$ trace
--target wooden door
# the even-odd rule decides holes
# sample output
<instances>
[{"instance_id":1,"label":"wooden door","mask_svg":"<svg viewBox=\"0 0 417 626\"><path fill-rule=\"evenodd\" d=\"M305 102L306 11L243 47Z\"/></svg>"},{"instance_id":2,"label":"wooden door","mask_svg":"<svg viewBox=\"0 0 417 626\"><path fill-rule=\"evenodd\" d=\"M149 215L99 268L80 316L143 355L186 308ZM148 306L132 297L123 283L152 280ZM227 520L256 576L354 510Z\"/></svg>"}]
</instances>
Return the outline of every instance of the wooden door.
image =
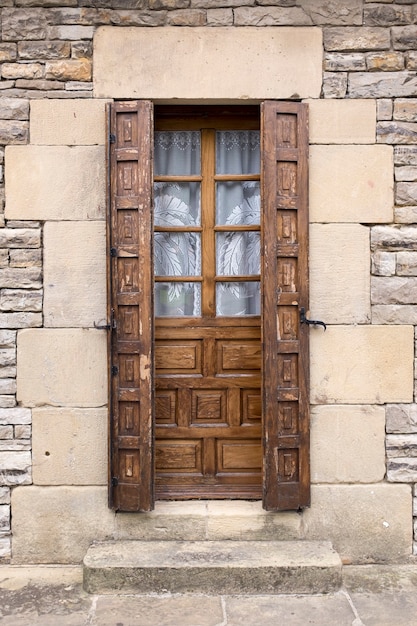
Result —
<instances>
[{"instance_id":1,"label":"wooden door","mask_svg":"<svg viewBox=\"0 0 417 626\"><path fill-rule=\"evenodd\" d=\"M206 108L194 117L192 110L178 118L156 113L155 154L155 355L156 376L155 423L156 497L161 498L260 498L262 491L260 294L260 151L259 116L238 115L218 117ZM243 151L258 151L258 159L252 153L252 163L240 168L230 152L239 150L239 144ZM180 150L192 150L193 141L196 155L185 158L182 170ZM175 163L165 166L168 143ZM219 151L224 152L227 163L220 163ZM229 154L223 144L227 140L230 144ZM189 157L196 161L190 170Z\"/></svg>"},{"instance_id":2,"label":"wooden door","mask_svg":"<svg viewBox=\"0 0 417 626\"><path fill-rule=\"evenodd\" d=\"M109 378L110 412L110 506L125 511L149 511L154 507L153 458L153 378L152 245L152 148L151 142L153 119L151 103L146 101L116 103L111 107L110 130L110 195L108 228L109 316L109 353L110 357Z\"/></svg>"},{"instance_id":3,"label":"wooden door","mask_svg":"<svg viewBox=\"0 0 417 626\"><path fill-rule=\"evenodd\" d=\"M293 102L277 102L267 101L261 106L263 152L262 165L263 256L262 278L263 298L263 383L264 481L263 505L268 510L283 510L303 508L310 505L309 438L309 356L308 325L301 323L301 313L308 310L308 112L307 105Z\"/></svg>"},{"instance_id":4,"label":"wooden door","mask_svg":"<svg viewBox=\"0 0 417 626\"><path fill-rule=\"evenodd\" d=\"M267 510L298 509L309 505L309 448L308 327L300 323L300 311L308 311L308 202L307 191L308 135L307 106L299 103L267 102L261 106L261 167L256 171L219 171L216 164L216 138L219 131L256 131L259 127L259 109L249 107L226 109L213 107L176 109L180 116L172 117L172 108L157 107L156 132L171 130L199 131L201 138L198 171L153 173L153 108L151 102L116 102L111 107L108 244L109 294L110 482L110 506L122 511L146 511L153 508L155 486L158 498L261 498ZM260 218L237 219L233 209L219 220L216 215L217 187L244 184L255 187L261 182ZM157 206L152 197L152 179L160 202L167 186L195 188L188 196L196 208L199 194L199 218L186 216L168 203ZM223 262L236 237L246 240L246 259L238 269L219 269L216 258L223 249ZM178 260L165 270L156 251L156 272L153 280L153 241L182 251L185 264L180 272ZM262 317L258 305L236 306L231 294L255 303L260 282ZM253 265L253 242L261 235L261 270ZM190 255L184 254L184 239L192 243ZM155 291L156 317L152 314Z\"/></svg>"}]
</instances>

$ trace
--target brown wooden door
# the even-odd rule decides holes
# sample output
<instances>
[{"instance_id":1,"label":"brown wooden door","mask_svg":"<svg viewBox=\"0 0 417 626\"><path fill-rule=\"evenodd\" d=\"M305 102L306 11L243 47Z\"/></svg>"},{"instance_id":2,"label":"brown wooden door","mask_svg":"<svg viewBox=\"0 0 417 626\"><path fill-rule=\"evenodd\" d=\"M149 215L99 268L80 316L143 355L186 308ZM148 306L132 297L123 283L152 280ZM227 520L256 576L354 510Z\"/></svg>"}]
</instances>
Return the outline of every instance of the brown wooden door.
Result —
<instances>
[{"instance_id":1,"label":"brown wooden door","mask_svg":"<svg viewBox=\"0 0 417 626\"><path fill-rule=\"evenodd\" d=\"M155 175L155 238L156 280L155 354L156 376L155 422L156 496L160 498L262 498L261 399L260 284L260 164L259 113L252 118L235 113L233 119L217 116L206 109L195 116L169 117L156 114ZM251 163L242 166L230 152L239 150L239 144ZM168 143L175 163L166 169ZM183 290L185 300L175 308L176 294ZM184 158L179 150L192 152L192 142L197 155ZM243 256L251 254L258 259L246 264ZM197 161L190 169L189 158ZM177 154L175 144L182 142ZM258 160L250 151L258 151ZM199 257L192 263L188 257Z\"/></svg>"},{"instance_id":2,"label":"brown wooden door","mask_svg":"<svg viewBox=\"0 0 417 626\"><path fill-rule=\"evenodd\" d=\"M176 122L164 107L157 107L157 130L199 130L202 136L200 170L153 175L153 108L150 102L118 102L111 106L109 205L109 265L110 443L110 506L123 511L145 511L153 508L155 486L158 498L261 498L267 510L298 509L309 505L308 327L300 323L300 310L308 311L308 209L307 186L308 141L307 106L299 103L267 102L261 106L261 173L219 173L216 169L216 131L259 129L258 114L252 107L228 110L206 107L196 126L189 119L201 116L201 110L182 109ZM224 220L216 218L217 186L256 185L261 182L260 220L236 220L233 212ZM200 218L163 222L157 214L157 200L152 198L152 179L157 196L168 184L181 189L195 185L189 196L195 202L197 186L200 190ZM239 270L219 270L216 258L220 249L226 262L228 245L243 238L249 246L261 234L261 269L254 270L250 250ZM181 273L176 262L169 271L157 266L153 281L153 241L183 252L184 237L193 249ZM252 306L229 310L226 296L241 289L251 303L258 284L262 283L261 311ZM181 303L181 314L171 308L173 299ZM197 272L195 260L200 255L202 261ZM155 251L156 267L162 260ZM171 213L172 205L167 204L164 211ZM156 316L152 313L155 292Z\"/></svg>"},{"instance_id":3,"label":"brown wooden door","mask_svg":"<svg viewBox=\"0 0 417 626\"><path fill-rule=\"evenodd\" d=\"M153 373L152 248L152 132L153 123L152 106L149 101L115 103L111 108L110 131L110 194L108 230L109 314L110 329L109 340L110 367L109 373L110 411L110 506L125 511L148 511L154 507L153 456Z\"/></svg>"},{"instance_id":4,"label":"brown wooden door","mask_svg":"<svg viewBox=\"0 0 417 626\"><path fill-rule=\"evenodd\" d=\"M268 510L281 510L302 508L310 505L309 438L309 358L308 325L300 323L300 312L308 310L308 112L306 104L267 101L261 106L263 152L262 167L263 258L262 277L263 299L263 382L264 484L263 505Z\"/></svg>"}]
</instances>

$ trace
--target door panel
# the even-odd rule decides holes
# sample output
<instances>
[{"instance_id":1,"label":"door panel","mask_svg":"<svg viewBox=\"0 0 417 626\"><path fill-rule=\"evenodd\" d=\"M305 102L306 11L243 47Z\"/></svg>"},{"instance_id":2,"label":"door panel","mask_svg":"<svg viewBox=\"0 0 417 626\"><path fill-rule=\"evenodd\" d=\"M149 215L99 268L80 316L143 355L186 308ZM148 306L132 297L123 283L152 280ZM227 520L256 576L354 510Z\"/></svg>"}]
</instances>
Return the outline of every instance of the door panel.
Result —
<instances>
[{"instance_id":1,"label":"door panel","mask_svg":"<svg viewBox=\"0 0 417 626\"><path fill-rule=\"evenodd\" d=\"M252 320L252 326L235 328L229 321L218 321L218 326L198 326L195 321L192 329L164 327L161 319L156 319L156 361L156 494L158 498L260 498L262 461L260 399L260 375L261 353L259 320ZM224 339L230 335L234 339Z\"/></svg>"},{"instance_id":2,"label":"door panel","mask_svg":"<svg viewBox=\"0 0 417 626\"><path fill-rule=\"evenodd\" d=\"M300 309L308 310L308 163L307 106L299 103L265 102L262 106L262 190L264 227L263 232L263 333L264 341L263 364L263 428L265 444L263 505L268 510L281 510L301 508L310 504L309 448L309 406L308 367L309 359L308 326L300 323Z\"/></svg>"},{"instance_id":3,"label":"door panel","mask_svg":"<svg viewBox=\"0 0 417 626\"><path fill-rule=\"evenodd\" d=\"M155 321L156 405L156 494L158 498L261 498L262 466L260 392L261 368L259 276L260 272L259 135L257 118L228 120L232 127L216 131L222 119L203 116L190 119L156 121L155 150L155 251L156 317Z\"/></svg>"},{"instance_id":4,"label":"door panel","mask_svg":"<svg viewBox=\"0 0 417 626\"><path fill-rule=\"evenodd\" d=\"M123 511L147 511L152 509L154 500L153 459L153 359L152 262L152 238L148 236L152 229L152 154L151 131L153 125L152 104L145 101L116 103L111 107L110 132L110 181L111 201L109 207L108 251L109 295L109 346L110 444L111 458L109 482L109 498L111 507Z\"/></svg>"}]
</instances>

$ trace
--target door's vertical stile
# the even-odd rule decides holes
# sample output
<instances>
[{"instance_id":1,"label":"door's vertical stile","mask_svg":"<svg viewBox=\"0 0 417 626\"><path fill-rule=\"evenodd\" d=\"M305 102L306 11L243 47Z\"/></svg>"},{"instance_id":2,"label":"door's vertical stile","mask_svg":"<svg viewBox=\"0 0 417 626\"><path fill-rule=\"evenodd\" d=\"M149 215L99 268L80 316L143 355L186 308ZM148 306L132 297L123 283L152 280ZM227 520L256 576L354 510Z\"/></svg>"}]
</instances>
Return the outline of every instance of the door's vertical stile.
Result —
<instances>
[{"instance_id":1,"label":"door's vertical stile","mask_svg":"<svg viewBox=\"0 0 417 626\"><path fill-rule=\"evenodd\" d=\"M153 291L152 246L152 106L149 101L135 102L119 102L112 105L110 145L111 176L110 257L112 282L111 289L111 306L114 313L114 325L111 344L111 367L110 371L112 392L111 421L111 504L115 509L127 511L147 511L153 508L153 320L152 295Z\"/></svg>"},{"instance_id":2,"label":"door's vertical stile","mask_svg":"<svg viewBox=\"0 0 417 626\"><path fill-rule=\"evenodd\" d=\"M153 239L153 106L150 102L141 101L138 119L139 123L139 158L138 165L139 193L139 233L140 319L139 326L140 348L140 383L141 395L140 399L141 407L140 433L141 451L141 483L144 487L141 491L141 510L148 511L154 508L154 367L154 313L153 306L154 300Z\"/></svg>"},{"instance_id":3,"label":"door's vertical stile","mask_svg":"<svg viewBox=\"0 0 417 626\"><path fill-rule=\"evenodd\" d=\"M238 388L230 387L227 391L227 410L228 420L231 427L239 427L241 424L242 407L241 404L241 390Z\"/></svg>"},{"instance_id":4,"label":"door's vertical stile","mask_svg":"<svg viewBox=\"0 0 417 626\"><path fill-rule=\"evenodd\" d=\"M216 441L214 437L205 437L203 440L204 449L203 456L203 474L206 479L215 476L216 470Z\"/></svg>"},{"instance_id":5,"label":"door's vertical stile","mask_svg":"<svg viewBox=\"0 0 417 626\"><path fill-rule=\"evenodd\" d=\"M217 363L216 344L216 339L212 337L206 337L202 340L203 352L203 361L202 365L203 369L203 376L207 377L211 377L215 376Z\"/></svg>"},{"instance_id":6,"label":"door's vertical stile","mask_svg":"<svg viewBox=\"0 0 417 626\"><path fill-rule=\"evenodd\" d=\"M298 119L298 143L301 154L298 163L298 209L297 213L299 240L299 281L300 309L309 310L309 226L308 170L309 134L308 104L300 108ZM299 401L301 447L300 448L300 499L303 507L310 505L310 389L309 383L310 379L309 372L310 363L309 344L309 328L307 324L299 324L298 328L299 336L299 351L300 357L298 362L299 372L299 386L300 390ZM298 313L298 323L301 317Z\"/></svg>"},{"instance_id":7,"label":"door's vertical stile","mask_svg":"<svg viewBox=\"0 0 417 626\"><path fill-rule=\"evenodd\" d=\"M112 215L113 211L112 204L112 172L110 150L111 152L111 144L109 140L110 149L106 150L106 248L106 268L107 284L106 305L107 323L110 325L107 333L107 366L108 378L107 382L108 394L108 430L107 441L108 457L110 460L107 465L107 484L109 487L108 496L109 506L114 507L113 501L112 476L113 469L112 464L112 446L113 436L112 429L114 428L112 412L113 412L113 377L111 376L112 354L112 339L114 319L113 310L113 282L111 258L110 254L112 234ZM105 107L106 125L106 137L110 139L112 124L112 105L107 102Z\"/></svg>"},{"instance_id":8,"label":"door's vertical stile","mask_svg":"<svg viewBox=\"0 0 417 626\"><path fill-rule=\"evenodd\" d=\"M177 422L178 426L186 428L190 426L189 419L191 412L191 396L190 389L178 389L177 403Z\"/></svg>"},{"instance_id":9,"label":"door's vertical stile","mask_svg":"<svg viewBox=\"0 0 417 626\"><path fill-rule=\"evenodd\" d=\"M206 479L215 476L217 464L216 461L216 441L214 437L206 437L203 438L203 475ZM203 338L203 375L207 378L213 378L216 373L216 339L212 337ZM197 421L197 414L192 416L192 419Z\"/></svg>"},{"instance_id":10,"label":"door's vertical stile","mask_svg":"<svg viewBox=\"0 0 417 626\"><path fill-rule=\"evenodd\" d=\"M261 108L261 186L262 226L261 232L262 240L262 279L261 283L262 295L262 391L263 464L263 493L264 507L269 510L277 506L278 499L277 470L274 454L274 444L277 438L277 414L278 408L277 395L278 383L277 360L277 343L276 339L278 334L277 313L277 305L278 289L276 271L276 240L277 234L275 225L276 219L276 140L275 109L268 103L264 103Z\"/></svg>"},{"instance_id":11,"label":"door's vertical stile","mask_svg":"<svg viewBox=\"0 0 417 626\"><path fill-rule=\"evenodd\" d=\"M109 503L112 508L118 508L118 495L115 483L117 479L119 460L119 452L117 444L119 431L118 377L116 373L120 369L115 332L116 328L112 328L110 337L109 366L108 372L110 393L109 398L109 439L110 450L109 477ZM107 251L107 261L110 283L109 301L111 307L114 311L114 325L117 325L116 313L117 309L117 297L118 291L117 270L112 253L115 236L115 230L117 223L116 200L115 196L117 187L117 171L115 150L114 133L116 126L116 113L114 105L110 105L109 126L109 159L110 199L108 220Z\"/></svg>"},{"instance_id":12,"label":"door's vertical stile","mask_svg":"<svg viewBox=\"0 0 417 626\"><path fill-rule=\"evenodd\" d=\"M202 245L203 252L202 261L202 273L203 277L202 292L202 316L215 317L215 296L213 299L214 285L214 281L216 270L214 262L215 256L215 236L214 232L215 220L214 210L215 204L214 178L215 148L215 131L208 129L202 129L201 133L202 137L202 153L201 157L202 171L202 179L201 202L203 234Z\"/></svg>"},{"instance_id":13,"label":"door's vertical stile","mask_svg":"<svg viewBox=\"0 0 417 626\"><path fill-rule=\"evenodd\" d=\"M308 308L308 214L307 177L308 157L307 108L304 104L267 102L262 107L262 147L263 233L263 409L264 453L264 507L269 510L295 509L309 505L309 431L308 338L307 328L300 325L299 318L300 307Z\"/></svg>"}]
</instances>

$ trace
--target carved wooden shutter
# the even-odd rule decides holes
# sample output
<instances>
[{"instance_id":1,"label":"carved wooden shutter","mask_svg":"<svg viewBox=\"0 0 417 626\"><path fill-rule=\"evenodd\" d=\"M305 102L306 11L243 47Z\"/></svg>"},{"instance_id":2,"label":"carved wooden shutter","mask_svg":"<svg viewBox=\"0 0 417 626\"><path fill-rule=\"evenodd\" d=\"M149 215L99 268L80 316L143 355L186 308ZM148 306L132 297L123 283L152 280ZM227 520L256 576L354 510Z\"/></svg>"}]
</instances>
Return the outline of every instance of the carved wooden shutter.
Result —
<instances>
[{"instance_id":1,"label":"carved wooden shutter","mask_svg":"<svg viewBox=\"0 0 417 626\"><path fill-rule=\"evenodd\" d=\"M309 398L308 369L309 365L308 326L300 323L300 309L308 310L308 129L307 105L297 103L269 102L262 104L262 173L263 213L263 415L264 441L264 507L268 510L284 510L305 507L310 504L309 447Z\"/></svg>"},{"instance_id":2,"label":"carved wooden shutter","mask_svg":"<svg viewBox=\"0 0 417 626\"><path fill-rule=\"evenodd\" d=\"M110 125L110 199L109 250L111 326L110 352L111 356L110 373L111 417L110 432L111 457L110 503L113 508L124 511L150 511L153 507L153 376L152 241L152 181L153 111L151 102L117 102L111 106Z\"/></svg>"}]
</instances>

